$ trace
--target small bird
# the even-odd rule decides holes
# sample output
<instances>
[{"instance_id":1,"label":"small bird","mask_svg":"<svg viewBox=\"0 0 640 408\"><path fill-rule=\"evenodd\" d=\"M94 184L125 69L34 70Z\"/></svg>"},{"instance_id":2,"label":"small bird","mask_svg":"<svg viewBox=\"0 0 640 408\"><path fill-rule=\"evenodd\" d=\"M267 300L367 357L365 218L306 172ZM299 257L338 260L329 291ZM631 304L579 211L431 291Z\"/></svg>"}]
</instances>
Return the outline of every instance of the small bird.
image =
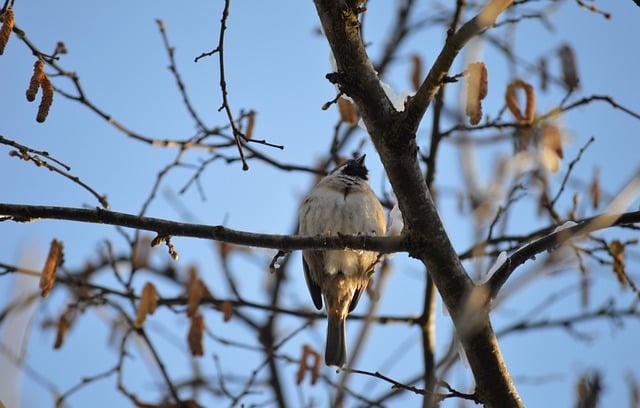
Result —
<instances>
[{"instance_id":1,"label":"small bird","mask_svg":"<svg viewBox=\"0 0 640 408\"><path fill-rule=\"evenodd\" d=\"M382 206L369 184L368 171L364 164L365 154L356 160L349 160L335 168L314 187L304 199L299 209L299 236L362 234L384 236L386 228L386 221ZM305 279L314 304L319 311L322 307L324 298L328 320L325 359L326 365L341 367L346 361L345 321L348 314L354 310L374 271L378 253L370 251L345 249L347 250L304 250L302 254Z\"/></svg>"}]
</instances>

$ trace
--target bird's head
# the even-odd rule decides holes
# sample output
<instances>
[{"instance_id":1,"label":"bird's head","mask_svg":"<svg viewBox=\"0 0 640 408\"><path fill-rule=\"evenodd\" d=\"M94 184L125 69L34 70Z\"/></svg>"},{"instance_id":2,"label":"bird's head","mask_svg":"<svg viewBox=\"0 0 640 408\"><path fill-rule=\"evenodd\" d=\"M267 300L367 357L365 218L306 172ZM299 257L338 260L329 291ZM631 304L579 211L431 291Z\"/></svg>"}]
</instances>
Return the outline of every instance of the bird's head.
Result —
<instances>
[{"instance_id":1,"label":"bird's head","mask_svg":"<svg viewBox=\"0 0 640 408\"><path fill-rule=\"evenodd\" d=\"M348 160L335 168L329 174L329 176L345 176L352 177L357 179L368 180L368 170L365 165L364 162L366 155L363 155L356 159Z\"/></svg>"}]
</instances>

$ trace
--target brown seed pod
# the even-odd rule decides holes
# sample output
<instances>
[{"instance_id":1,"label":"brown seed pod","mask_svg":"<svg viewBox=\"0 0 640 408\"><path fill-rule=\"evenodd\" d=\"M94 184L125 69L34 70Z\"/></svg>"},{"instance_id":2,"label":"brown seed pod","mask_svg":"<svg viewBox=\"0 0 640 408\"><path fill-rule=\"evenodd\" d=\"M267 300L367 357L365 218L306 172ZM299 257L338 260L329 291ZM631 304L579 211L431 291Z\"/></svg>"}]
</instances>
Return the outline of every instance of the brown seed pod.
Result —
<instances>
[{"instance_id":1,"label":"brown seed pod","mask_svg":"<svg viewBox=\"0 0 640 408\"><path fill-rule=\"evenodd\" d=\"M8 8L3 14L3 22L0 28L0 55L2 55L8 42L11 33L14 27L14 13L12 8Z\"/></svg>"},{"instance_id":2,"label":"brown seed pod","mask_svg":"<svg viewBox=\"0 0 640 408\"><path fill-rule=\"evenodd\" d=\"M465 111L472 125L476 125L480 122L482 115L482 111L481 100L485 98L488 91L487 72L485 64L481 62L470 64L467 69L468 73L466 107Z\"/></svg>"},{"instance_id":3,"label":"brown seed pod","mask_svg":"<svg viewBox=\"0 0 640 408\"><path fill-rule=\"evenodd\" d=\"M70 325L70 324L66 316L66 314L62 314L60 318L58 323L56 337L54 345L54 349L58 349L62 347L64 340L65 335Z\"/></svg>"},{"instance_id":4,"label":"brown seed pod","mask_svg":"<svg viewBox=\"0 0 640 408\"><path fill-rule=\"evenodd\" d=\"M51 243L49 253L42 271L39 286L41 290L41 296L46 298L49 294L55 281L56 272L57 266L61 263L63 246L62 243L54 239Z\"/></svg>"},{"instance_id":5,"label":"brown seed pod","mask_svg":"<svg viewBox=\"0 0 640 408\"><path fill-rule=\"evenodd\" d=\"M48 114L53 101L54 90L48 76L44 74L40 83L42 90L42 97L41 102L39 106L36 118L37 122L41 123L45 121Z\"/></svg>"},{"instance_id":6,"label":"brown seed pod","mask_svg":"<svg viewBox=\"0 0 640 408\"><path fill-rule=\"evenodd\" d=\"M26 97L29 102L31 102L35 100L36 95L41 83L44 76L44 64L42 60L38 59L34 64L33 73L32 77L31 77L29 86L26 92Z\"/></svg>"},{"instance_id":7,"label":"brown seed pod","mask_svg":"<svg viewBox=\"0 0 640 408\"><path fill-rule=\"evenodd\" d=\"M247 117L247 122L246 126L245 135L246 139L251 139L252 137L255 121L256 112L252 110L248 112Z\"/></svg>"},{"instance_id":8,"label":"brown seed pod","mask_svg":"<svg viewBox=\"0 0 640 408\"><path fill-rule=\"evenodd\" d=\"M188 344L191 352L193 356L202 356L204 353L202 341L204 329L204 320L202 314L197 314L191 317L191 323L188 334Z\"/></svg>"},{"instance_id":9,"label":"brown seed pod","mask_svg":"<svg viewBox=\"0 0 640 408\"><path fill-rule=\"evenodd\" d=\"M530 124L533 122L535 115L535 94L532 86L525 82L517 78L508 85L505 95L505 101L508 109L521 124ZM526 103L524 114L522 112L516 96L516 92L519 88L525 91Z\"/></svg>"}]
</instances>

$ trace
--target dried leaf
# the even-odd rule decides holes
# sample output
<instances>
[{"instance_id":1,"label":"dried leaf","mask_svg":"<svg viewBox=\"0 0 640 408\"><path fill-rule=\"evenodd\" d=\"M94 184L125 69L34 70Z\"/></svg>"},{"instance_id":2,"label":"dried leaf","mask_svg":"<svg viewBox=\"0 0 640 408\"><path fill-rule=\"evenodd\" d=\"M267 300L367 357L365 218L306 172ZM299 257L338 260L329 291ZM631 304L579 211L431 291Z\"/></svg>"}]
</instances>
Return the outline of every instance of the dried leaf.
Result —
<instances>
[{"instance_id":1,"label":"dried leaf","mask_svg":"<svg viewBox=\"0 0 640 408\"><path fill-rule=\"evenodd\" d=\"M413 61L411 80L414 90L418 90L421 84L423 78L422 69L423 65L423 61L420 55L414 54L412 57L412 63Z\"/></svg>"},{"instance_id":2,"label":"dried leaf","mask_svg":"<svg viewBox=\"0 0 640 408\"><path fill-rule=\"evenodd\" d=\"M15 18L14 13L12 8L8 8L3 14L3 22L0 28L0 56L4 53L5 48L7 44L14 26L15 21L14 20Z\"/></svg>"},{"instance_id":3,"label":"dried leaf","mask_svg":"<svg viewBox=\"0 0 640 408\"><path fill-rule=\"evenodd\" d=\"M320 354L316 351L308 344L303 345L302 355L300 360L300 364L296 376L296 382L298 385L302 383L306 372L311 366L311 384L314 385L319 377L319 374L321 366L321 358ZM308 359L310 358L314 359L312 365L308 365Z\"/></svg>"},{"instance_id":4,"label":"dried leaf","mask_svg":"<svg viewBox=\"0 0 640 408\"><path fill-rule=\"evenodd\" d=\"M203 282L197 277L189 286L187 292L187 316L192 317L196 314L202 296L203 290Z\"/></svg>"},{"instance_id":5,"label":"dried leaf","mask_svg":"<svg viewBox=\"0 0 640 408\"><path fill-rule=\"evenodd\" d=\"M140 300L137 311L137 317L135 323L134 323L136 327L141 327L146 319L147 314L153 314L157 307L157 291L155 286L151 282L147 282L143 288L141 295Z\"/></svg>"},{"instance_id":6,"label":"dried leaf","mask_svg":"<svg viewBox=\"0 0 640 408\"><path fill-rule=\"evenodd\" d=\"M70 325L65 313L61 315L58 323L56 337L54 345L54 349L60 349L63 344L65 335Z\"/></svg>"},{"instance_id":7,"label":"dried leaf","mask_svg":"<svg viewBox=\"0 0 640 408\"><path fill-rule=\"evenodd\" d=\"M475 125L479 123L482 117L482 111L481 100L485 98L488 92L487 73L485 63L479 62L470 64L467 69L468 74L467 87L466 109L465 110L466 114L469 118L472 125Z\"/></svg>"},{"instance_id":8,"label":"dried leaf","mask_svg":"<svg viewBox=\"0 0 640 408\"><path fill-rule=\"evenodd\" d=\"M193 356L201 356L204 354L202 341L203 337L204 327L204 320L201 314L197 314L191 317L191 323L188 335L188 344L191 352Z\"/></svg>"},{"instance_id":9,"label":"dried leaf","mask_svg":"<svg viewBox=\"0 0 640 408\"><path fill-rule=\"evenodd\" d=\"M579 77L577 71L577 67L574 53L571 47L567 45L563 45L559 50L558 53L561 62L563 81L568 90L573 90L579 88Z\"/></svg>"},{"instance_id":10,"label":"dried leaf","mask_svg":"<svg viewBox=\"0 0 640 408\"><path fill-rule=\"evenodd\" d=\"M41 274L39 286L41 290L41 296L45 299L49 294L55 281L56 271L57 267L61 264L62 258L62 251L63 247L62 243L54 239L51 243L49 253Z\"/></svg>"},{"instance_id":11,"label":"dried leaf","mask_svg":"<svg viewBox=\"0 0 640 408\"><path fill-rule=\"evenodd\" d=\"M358 120L358 115L357 110L352 102L342 97L338 99L337 104L339 109L340 115L342 121L348 123L353 126L357 124Z\"/></svg>"},{"instance_id":12,"label":"dried leaf","mask_svg":"<svg viewBox=\"0 0 640 408\"><path fill-rule=\"evenodd\" d=\"M44 62L38 58L34 64L33 73L30 82L29 86L26 92L26 97L29 102L31 102L35 100L36 95L41 83L44 76Z\"/></svg>"},{"instance_id":13,"label":"dried leaf","mask_svg":"<svg viewBox=\"0 0 640 408\"><path fill-rule=\"evenodd\" d=\"M53 101L54 89L52 84L48 76L45 73L42 78L40 83L42 90L42 98L38 110L36 118L37 122L41 123L45 121L48 114Z\"/></svg>"},{"instance_id":14,"label":"dried leaf","mask_svg":"<svg viewBox=\"0 0 640 408\"><path fill-rule=\"evenodd\" d=\"M612 256L613 260L613 270L617 277L619 282L624 286L628 283L625 270L624 261L624 244L618 240L613 240L609 246L609 250Z\"/></svg>"},{"instance_id":15,"label":"dried leaf","mask_svg":"<svg viewBox=\"0 0 640 408\"><path fill-rule=\"evenodd\" d=\"M303 351L299 366L296 375L296 384L299 385L303 382L305 374L307 370L307 365L306 344L303 348Z\"/></svg>"},{"instance_id":16,"label":"dried leaf","mask_svg":"<svg viewBox=\"0 0 640 408\"><path fill-rule=\"evenodd\" d=\"M310 351L310 352L314 357L314 364L312 368L311 379L311 385L315 385L319 377L321 366L321 358L320 353L317 352L309 347Z\"/></svg>"},{"instance_id":17,"label":"dried leaf","mask_svg":"<svg viewBox=\"0 0 640 408\"><path fill-rule=\"evenodd\" d=\"M187 279L187 287L189 287L195 280L199 278L199 273L197 265L190 265L187 271L188 278Z\"/></svg>"},{"instance_id":18,"label":"dried leaf","mask_svg":"<svg viewBox=\"0 0 640 408\"><path fill-rule=\"evenodd\" d=\"M146 303L147 305L148 314L154 314L157 307L157 292L156 288L152 282L147 282L144 287L142 292L141 301Z\"/></svg>"},{"instance_id":19,"label":"dried leaf","mask_svg":"<svg viewBox=\"0 0 640 408\"><path fill-rule=\"evenodd\" d=\"M251 139L252 137L253 131L255 124L255 118L256 114L255 111L251 110L247 115L247 122L246 129L244 133L247 139Z\"/></svg>"},{"instance_id":20,"label":"dried leaf","mask_svg":"<svg viewBox=\"0 0 640 408\"><path fill-rule=\"evenodd\" d=\"M505 100L507 107L519 123L524 124L530 124L533 122L535 114L535 94L532 86L525 82L517 78L508 85L505 95ZM517 89L521 89L525 92L526 100L525 111L522 113L516 94Z\"/></svg>"}]
</instances>

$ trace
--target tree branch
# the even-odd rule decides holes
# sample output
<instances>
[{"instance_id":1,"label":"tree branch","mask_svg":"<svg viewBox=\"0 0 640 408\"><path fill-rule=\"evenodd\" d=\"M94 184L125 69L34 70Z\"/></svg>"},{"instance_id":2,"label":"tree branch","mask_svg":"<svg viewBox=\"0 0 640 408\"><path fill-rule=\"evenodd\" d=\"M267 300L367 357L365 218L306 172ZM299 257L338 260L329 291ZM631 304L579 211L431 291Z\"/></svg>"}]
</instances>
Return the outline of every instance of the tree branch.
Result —
<instances>
[{"instance_id":1,"label":"tree branch","mask_svg":"<svg viewBox=\"0 0 640 408\"><path fill-rule=\"evenodd\" d=\"M156 232L161 242L164 237L178 236L208 239L239 245L277 249L287 251L301 249L341 249L345 248L364 249L386 253L407 251L403 236L379 237L362 235L356 236L346 235L309 237L286 235L262 234L240 231L218 226L212 226L171 221L157 218L139 216L100 209L86 209L63 207L19 205L0 203L0 221L12 220L16 222L30 222L40 219L52 219L104 224Z\"/></svg>"},{"instance_id":2,"label":"tree branch","mask_svg":"<svg viewBox=\"0 0 640 408\"><path fill-rule=\"evenodd\" d=\"M410 101L403 114L395 111L382 89L376 73L368 57L360 35L357 11L338 0L314 0L326 36L337 62L338 73L327 77L354 100L385 168L403 215L409 254L421 260L427 268L447 307L450 311L475 377L479 399L488 406L523 406L509 375L488 317L488 307L482 307L471 326L464 306L473 288L473 283L465 271L451 244L428 190L417 160L418 148L415 139L415 132L429 103L455 56L469 39L492 24L497 15L512 2L494 0L476 17L466 24L450 38L415 98Z\"/></svg>"},{"instance_id":3,"label":"tree branch","mask_svg":"<svg viewBox=\"0 0 640 408\"><path fill-rule=\"evenodd\" d=\"M405 125L408 133L415 133L431 101L442 84L453 62L458 54L466 44L471 39L493 25L497 17L512 4L512 0L491 0L482 10L479 14L467 22L456 32L448 37L442 50L414 97L407 102L405 110Z\"/></svg>"},{"instance_id":4,"label":"tree branch","mask_svg":"<svg viewBox=\"0 0 640 408\"><path fill-rule=\"evenodd\" d=\"M569 240L579 236L616 225L634 224L640 222L640 211L635 211L622 214L603 214L579 221L573 226L558 230L524 246L515 252L500 266L489 280L483 286L489 294L490 298L495 298L504 284L516 268L530 259L534 259L537 254L556 248Z\"/></svg>"}]
</instances>

